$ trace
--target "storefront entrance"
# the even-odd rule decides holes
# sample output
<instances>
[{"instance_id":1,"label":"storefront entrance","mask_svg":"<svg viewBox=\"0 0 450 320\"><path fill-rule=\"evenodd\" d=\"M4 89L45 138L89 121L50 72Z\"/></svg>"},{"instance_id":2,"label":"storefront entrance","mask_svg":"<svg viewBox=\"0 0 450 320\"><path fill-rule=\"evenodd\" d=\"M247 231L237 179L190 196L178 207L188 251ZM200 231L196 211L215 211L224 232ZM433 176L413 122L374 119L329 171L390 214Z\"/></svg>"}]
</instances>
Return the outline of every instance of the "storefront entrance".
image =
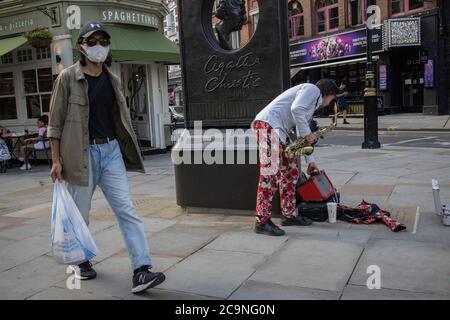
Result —
<instances>
[{"instance_id":1,"label":"storefront entrance","mask_svg":"<svg viewBox=\"0 0 450 320\"><path fill-rule=\"evenodd\" d=\"M133 127L139 140L148 146L152 146L152 141L151 124L149 112L149 102L147 90L147 84L146 65L138 64L122 64L121 66L123 78L124 89L126 101L129 108Z\"/></svg>"},{"instance_id":2,"label":"storefront entrance","mask_svg":"<svg viewBox=\"0 0 450 320\"><path fill-rule=\"evenodd\" d=\"M402 89L403 97L403 107L415 111L420 112L422 107L424 103L423 88L424 90L423 77L423 71L415 69L408 72L403 72L402 77L403 91Z\"/></svg>"},{"instance_id":3,"label":"storefront entrance","mask_svg":"<svg viewBox=\"0 0 450 320\"><path fill-rule=\"evenodd\" d=\"M389 93L391 97L391 105L394 112L422 112L424 103L424 65L419 56L419 49L396 49L391 51L390 56L391 81Z\"/></svg>"}]
</instances>

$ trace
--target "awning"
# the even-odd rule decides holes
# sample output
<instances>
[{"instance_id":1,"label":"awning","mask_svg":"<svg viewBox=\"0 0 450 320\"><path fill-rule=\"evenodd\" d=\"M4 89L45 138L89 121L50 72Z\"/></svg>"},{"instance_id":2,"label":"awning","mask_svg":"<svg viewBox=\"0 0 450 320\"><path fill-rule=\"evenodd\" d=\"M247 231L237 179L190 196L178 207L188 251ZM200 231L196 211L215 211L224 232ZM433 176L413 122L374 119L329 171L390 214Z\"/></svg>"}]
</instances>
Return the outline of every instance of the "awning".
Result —
<instances>
[{"instance_id":1,"label":"awning","mask_svg":"<svg viewBox=\"0 0 450 320\"><path fill-rule=\"evenodd\" d=\"M8 38L0 40L0 56L2 56L27 42L27 38L23 36L18 36L16 37Z\"/></svg>"},{"instance_id":2,"label":"awning","mask_svg":"<svg viewBox=\"0 0 450 320\"><path fill-rule=\"evenodd\" d=\"M156 30L138 28L103 25L111 37L111 42L110 49L114 60L121 61L147 61L169 63L175 64L180 63L180 50L178 45L166 38L163 34ZM78 37L79 30L73 30L72 35L73 48L76 49L75 44Z\"/></svg>"}]
</instances>

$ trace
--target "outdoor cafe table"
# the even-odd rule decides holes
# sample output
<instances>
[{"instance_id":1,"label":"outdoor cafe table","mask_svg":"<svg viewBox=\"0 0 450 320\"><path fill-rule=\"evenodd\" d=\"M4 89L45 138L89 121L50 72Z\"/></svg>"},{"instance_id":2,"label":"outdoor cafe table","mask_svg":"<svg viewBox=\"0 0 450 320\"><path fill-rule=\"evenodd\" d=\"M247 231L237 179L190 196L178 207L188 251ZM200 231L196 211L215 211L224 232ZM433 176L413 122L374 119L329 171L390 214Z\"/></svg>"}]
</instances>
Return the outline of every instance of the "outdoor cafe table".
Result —
<instances>
[{"instance_id":1,"label":"outdoor cafe table","mask_svg":"<svg viewBox=\"0 0 450 320\"><path fill-rule=\"evenodd\" d=\"M28 139L36 137L36 133L28 133L22 132L24 133L13 133L11 137L12 140L13 138L13 146L11 151L11 155L15 160L19 160L20 152L20 147L26 144L25 141Z\"/></svg>"}]
</instances>

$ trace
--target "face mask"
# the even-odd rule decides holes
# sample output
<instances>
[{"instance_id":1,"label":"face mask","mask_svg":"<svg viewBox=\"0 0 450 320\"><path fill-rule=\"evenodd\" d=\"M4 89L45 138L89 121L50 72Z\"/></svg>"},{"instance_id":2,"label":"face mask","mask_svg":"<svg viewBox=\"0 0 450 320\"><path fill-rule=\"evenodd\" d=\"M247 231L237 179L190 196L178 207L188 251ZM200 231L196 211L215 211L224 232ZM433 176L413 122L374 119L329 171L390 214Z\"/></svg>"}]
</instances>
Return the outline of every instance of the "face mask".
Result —
<instances>
[{"instance_id":1,"label":"face mask","mask_svg":"<svg viewBox=\"0 0 450 320\"><path fill-rule=\"evenodd\" d=\"M96 45L92 47L90 47L86 45L82 45L83 50L84 49L85 53L83 52L88 59L93 62L99 63L105 61L108 55L109 50L109 46L105 47L104 47L99 44Z\"/></svg>"}]
</instances>

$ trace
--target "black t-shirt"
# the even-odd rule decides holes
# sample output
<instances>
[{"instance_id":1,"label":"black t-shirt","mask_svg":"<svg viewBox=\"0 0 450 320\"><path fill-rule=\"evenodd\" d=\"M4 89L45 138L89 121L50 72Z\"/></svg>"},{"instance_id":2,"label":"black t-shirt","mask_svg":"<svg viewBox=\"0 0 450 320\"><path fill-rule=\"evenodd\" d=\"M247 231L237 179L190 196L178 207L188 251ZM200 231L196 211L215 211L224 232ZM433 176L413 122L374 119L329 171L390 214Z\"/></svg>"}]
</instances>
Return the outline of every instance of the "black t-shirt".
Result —
<instances>
[{"instance_id":1,"label":"black t-shirt","mask_svg":"<svg viewBox=\"0 0 450 320\"><path fill-rule=\"evenodd\" d=\"M85 77L88 83L89 111L89 134L90 138L101 138L114 136L115 132L115 128L113 114L113 105L115 101L115 93L108 75L106 72L102 72L102 74L96 77L85 74Z\"/></svg>"}]
</instances>

